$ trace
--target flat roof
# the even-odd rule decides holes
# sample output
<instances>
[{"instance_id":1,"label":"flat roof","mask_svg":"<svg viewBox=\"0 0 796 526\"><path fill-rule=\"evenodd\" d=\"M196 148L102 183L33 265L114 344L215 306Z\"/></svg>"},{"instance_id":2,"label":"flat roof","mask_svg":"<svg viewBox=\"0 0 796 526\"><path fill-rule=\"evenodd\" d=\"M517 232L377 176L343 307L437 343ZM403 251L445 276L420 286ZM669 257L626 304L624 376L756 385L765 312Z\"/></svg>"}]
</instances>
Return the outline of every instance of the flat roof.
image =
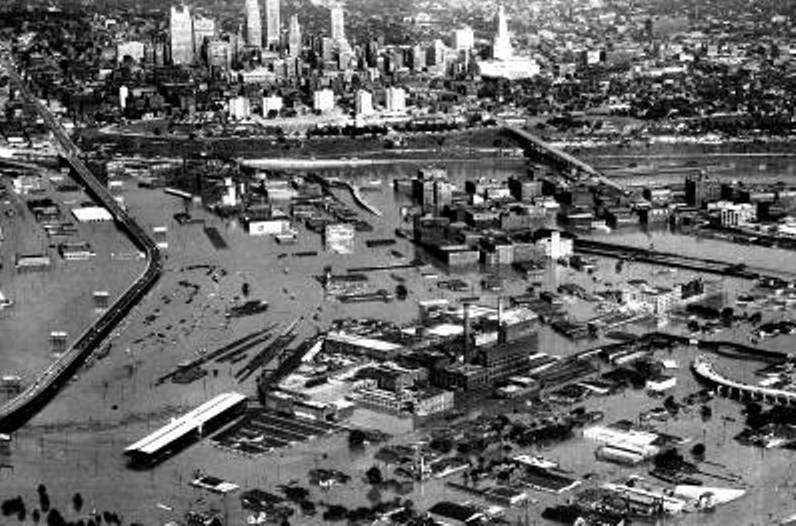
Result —
<instances>
[{"instance_id":1,"label":"flat roof","mask_svg":"<svg viewBox=\"0 0 796 526\"><path fill-rule=\"evenodd\" d=\"M113 217L109 211L106 208L98 206L91 206L89 207L74 208L70 211L76 219L80 222L105 221L112 221Z\"/></svg>"},{"instance_id":2,"label":"flat roof","mask_svg":"<svg viewBox=\"0 0 796 526\"><path fill-rule=\"evenodd\" d=\"M176 419L126 448L124 453L139 453L153 455L166 446L178 439L197 429L205 423L247 399L245 395L235 392L221 394L206 402L182 416Z\"/></svg>"},{"instance_id":3,"label":"flat roof","mask_svg":"<svg viewBox=\"0 0 796 526\"><path fill-rule=\"evenodd\" d=\"M457 335L462 334L464 330L462 324L454 324L444 323L428 328L427 333L437 336L444 337L453 336Z\"/></svg>"},{"instance_id":4,"label":"flat roof","mask_svg":"<svg viewBox=\"0 0 796 526\"><path fill-rule=\"evenodd\" d=\"M404 348L401 345L381 340L353 335L342 332L334 332L327 335L327 339L336 342L345 343L359 347L374 350L388 352L397 351Z\"/></svg>"}]
</instances>

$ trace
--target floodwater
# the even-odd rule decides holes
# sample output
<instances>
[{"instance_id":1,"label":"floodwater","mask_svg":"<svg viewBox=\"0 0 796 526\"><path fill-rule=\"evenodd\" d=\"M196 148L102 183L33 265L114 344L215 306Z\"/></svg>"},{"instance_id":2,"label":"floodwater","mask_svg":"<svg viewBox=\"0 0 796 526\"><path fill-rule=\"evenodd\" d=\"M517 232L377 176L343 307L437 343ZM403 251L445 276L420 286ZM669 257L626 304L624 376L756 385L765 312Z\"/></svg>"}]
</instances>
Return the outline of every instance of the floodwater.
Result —
<instances>
[{"instance_id":1,"label":"floodwater","mask_svg":"<svg viewBox=\"0 0 796 526\"><path fill-rule=\"evenodd\" d=\"M50 333L54 331L66 331L71 342L100 315L92 293L96 291L107 291L110 302L119 296L144 268L144 262L137 258L138 251L113 223L76 224L78 233L68 238L48 238L42 226L24 204L25 200L44 196L19 196L10 191L6 202L0 205L0 224L5 238L0 244L0 253L3 263L0 273L0 291L13 302L12 306L0 311L0 334L13 336L0 338L0 375L20 375L26 384L53 360L57 348L50 341ZM56 243L88 241L96 255L84 261L68 261L61 258L55 248ZM44 187L60 207L63 221L74 221L68 209L90 199L83 192L53 192L49 183L45 182ZM48 253L52 263L50 269L18 271L14 265L16 254Z\"/></svg>"},{"instance_id":2,"label":"floodwater","mask_svg":"<svg viewBox=\"0 0 796 526\"><path fill-rule=\"evenodd\" d=\"M242 524L245 518L236 493L222 499L187 485L196 468L236 483L244 489L257 487L275 492L275 485L295 480L306 487L309 468L339 467L354 477L350 484L325 491L313 487L312 500L348 505L368 505L360 475L373 464L373 447L363 454L349 452L343 434L319 439L254 460L218 450L207 439L146 472L126 469L122 452L127 445L216 394L233 389L253 395L254 383L236 384L233 366L212 366L209 377L189 385L166 384L154 386L155 379L179 364L274 322L284 327L298 318L300 335L309 337L340 317L377 317L403 323L415 318L417 299L456 297L412 269L394 272L404 278L411 294L404 303L341 304L325 297L316 277L327 264L340 274L350 267L402 261L389 254L394 248L410 259L417 255L415 247L402 238L393 247L366 249L364 239L390 237L401 222L400 207L404 202L393 194L391 179L413 175L418 165L393 165L343 171L362 186L371 185L364 197L383 212L382 218L360 214L374 225L374 232L357 236L355 253L348 256L324 253L319 235L301 229L297 246L282 247L269 238L249 238L238 225L197 210L193 213L220 230L230 249L215 251L198 225L179 226L171 216L182 209L181 201L160 191L137 189L132 181L125 192L126 204L145 227L166 226L169 245L163 279L115 334L111 354L83 372L16 436L3 462L14 468L0 471L0 498L22 495L31 506L37 483L46 482L55 507L67 512L72 492L80 491L88 508L119 510L127 523L158 524L180 518L187 509L215 509L225 511L230 524ZM729 438L740 430L739 406L719 399L714 407L714 421L702 427L698 415L685 416L664 428L707 442L709 457L746 476L751 495L711 516L690 516L674 520L679 524L721 524L742 516L741 524L765 524L767 513L783 516L793 501L787 452L773 451L760 458L755 450L735 445ZM578 438L543 454L562 459L564 466L581 476L596 469L599 482L629 471L593 462L593 445ZM598 261L599 288L618 287L626 279L643 277L660 286L690 279L697 273L656 274L653 266L633 263L617 274L611 260ZM525 164L514 159L445 163L455 183L474 176L499 179L525 171ZM660 404L642 393L630 392L610 399L595 398L587 404L608 410L608 419L635 418L638 411ZM240 296L243 283L251 285L250 298L269 300L271 307L266 314L228 321L223 312ZM417 485L411 497L420 509L442 499L463 500L470 498L445 486L441 480ZM552 264L540 279L547 290L567 281L594 287L594 277ZM571 342L544 328L540 341L541 351L564 355L600 342ZM681 397L697 388L686 365L691 356L683 349L675 397ZM480 291L478 271L460 273L485 304L496 304L496 294ZM505 294L520 292L530 284L504 269ZM397 283L386 272L370 274L369 288L393 288ZM591 304L571 299L571 311L584 318L594 314ZM531 515L538 515L544 505L565 499L532 493L539 503L531 507ZM673 238L671 243L700 255L705 246ZM770 264L788 270L793 260L772 254ZM293 524L321 524L320 515L314 518L295 516ZM726 280L729 290L745 290L751 285L739 280ZM317 257L278 256L302 250L318 250ZM627 234L628 243L640 235L638 243L648 243L645 234ZM712 240L731 254L736 247ZM739 419L735 423L719 419L723 413ZM415 437L411 434L396 437L397 442ZM667 241L655 241L663 249Z\"/></svg>"}]
</instances>

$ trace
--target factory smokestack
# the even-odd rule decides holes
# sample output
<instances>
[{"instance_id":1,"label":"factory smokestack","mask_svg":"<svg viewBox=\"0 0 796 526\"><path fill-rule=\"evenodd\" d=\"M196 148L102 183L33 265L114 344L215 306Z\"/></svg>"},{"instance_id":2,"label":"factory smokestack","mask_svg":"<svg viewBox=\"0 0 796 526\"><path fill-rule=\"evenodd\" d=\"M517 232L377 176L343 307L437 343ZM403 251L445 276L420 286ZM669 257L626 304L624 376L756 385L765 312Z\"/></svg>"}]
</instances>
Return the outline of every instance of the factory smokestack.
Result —
<instances>
[{"instance_id":1,"label":"factory smokestack","mask_svg":"<svg viewBox=\"0 0 796 526\"><path fill-rule=\"evenodd\" d=\"M502 296L498 296L497 301L497 325L498 343L505 343L505 335L502 324L503 318L503 311L504 309L503 304L503 300Z\"/></svg>"},{"instance_id":2,"label":"factory smokestack","mask_svg":"<svg viewBox=\"0 0 796 526\"><path fill-rule=\"evenodd\" d=\"M470 314L470 306L469 302L464 302L463 307L463 358L466 363L469 362L470 357L471 339Z\"/></svg>"}]
</instances>

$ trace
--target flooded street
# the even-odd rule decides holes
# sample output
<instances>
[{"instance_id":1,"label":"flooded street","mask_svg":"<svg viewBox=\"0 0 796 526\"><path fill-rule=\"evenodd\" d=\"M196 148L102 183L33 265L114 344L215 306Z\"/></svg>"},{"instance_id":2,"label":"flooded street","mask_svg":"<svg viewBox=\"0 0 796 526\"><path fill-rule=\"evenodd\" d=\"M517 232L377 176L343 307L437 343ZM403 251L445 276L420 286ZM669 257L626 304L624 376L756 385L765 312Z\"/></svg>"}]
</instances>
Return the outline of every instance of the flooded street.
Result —
<instances>
[{"instance_id":1,"label":"flooded street","mask_svg":"<svg viewBox=\"0 0 796 526\"><path fill-rule=\"evenodd\" d=\"M269 237L249 237L238 223L221 219L197 208L192 212L221 233L229 248L216 250L199 225L179 225L172 216L184 208L179 198L129 185L124 193L126 204L145 228L168 227L164 277L116 333L110 355L85 370L16 435L3 461L14 466L14 471L0 471L0 493L34 498L36 484L45 480L55 504L65 508L72 493L80 490L89 508L120 510L126 521L160 525L194 507L224 509L230 524L244 524L245 518L237 493L223 498L189 487L188 482L197 468L240 485L242 489L261 488L275 493L277 485L295 480L306 487L308 470L317 467L340 467L354 478L349 484L325 490L312 487L312 500L368 506L362 473L373 464L374 445L364 453L348 451L345 433L317 439L261 457L249 458L220 450L206 439L146 472L127 469L122 453L126 446L214 395L232 390L254 395L254 380L237 384L232 365L215 366L205 378L188 385L168 383L155 386L155 379L185 362L274 322L282 328L299 319L298 334L306 338L326 329L336 318L373 317L406 324L417 317L417 300L462 297L435 284L449 272L438 268L439 279L424 277L416 268L368 273L368 288L393 290L397 282L389 274L400 275L410 292L405 302L345 304L326 297L317 278L327 264L340 275L352 267L404 263L425 254L404 238L387 248L366 248L365 239L392 238L397 227L409 227L401 218L401 207L410 204L406 197L394 194L392 180L413 176L419 165L394 165L326 170L327 174L345 177L364 189L363 197L383 213L380 218L358 209L360 217L373 225L373 232L357 234L354 255L324 253L320 236L300 227L297 245L282 247ZM667 520L667 524L767 524L758 517L783 515L794 500L790 473L789 452L776 450L764 453L738 445L730 438L741 429L740 405L715 399L716 413L733 415L734 421L715 419L703 425L698 414L683 415L662 429L706 442L711 457L745 476L751 495L711 515L688 516ZM657 249L745 262L775 271L796 272L796 258L792 253L664 233L622 232L599 238L644 247L654 244ZM543 290L555 290L562 283L575 283L587 288L620 288L628 279L643 278L655 284L670 286L700 275L694 272L659 273L655 266L631 262L618 274L614 260L601 258L593 276L551 263L536 280ZM457 186L469 178L501 179L527 171L523 159L441 162ZM496 305L498 296L523 293L533 283L508 268L494 269L505 281L501 293L481 290L482 274L477 268L453 274L469 284L467 295L479 295L483 305ZM659 404L642 392L629 391L615 396L588 399L587 406L605 410L606 422L629 417ZM593 463L593 444L579 436L543 454L561 459L563 466L582 476ZM441 479L415 485L410 497L420 509L442 499L463 500L468 496L446 486ZM540 351L563 356L601 344L602 340L571 341L544 326L540 333ZM250 285L249 297L270 302L268 313L229 320L225 311L240 300L243 283ZM694 353L691 348L673 351L679 364L676 398L682 397L698 388L687 366ZM380 419L400 443L419 436L396 419ZM581 320L595 315L593 304L567 297L567 309ZM530 516L537 516L546 505L566 499L533 492ZM752 284L735 278L723 282L730 300ZM602 464L599 480L633 471ZM294 524L321 524L320 515L290 519ZM744 328L719 335L745 340ZM341 190L338 197L354 209L350 194ZM292 253L317 250L317 256L297 257ZM362 423L375 415L365 412L354 419ZM511 510L510 519L520 519L522 510ZM119 501L120 490L135 498ZM674 325L665 330L684 331Z\"/></svg>"}]
</instances>

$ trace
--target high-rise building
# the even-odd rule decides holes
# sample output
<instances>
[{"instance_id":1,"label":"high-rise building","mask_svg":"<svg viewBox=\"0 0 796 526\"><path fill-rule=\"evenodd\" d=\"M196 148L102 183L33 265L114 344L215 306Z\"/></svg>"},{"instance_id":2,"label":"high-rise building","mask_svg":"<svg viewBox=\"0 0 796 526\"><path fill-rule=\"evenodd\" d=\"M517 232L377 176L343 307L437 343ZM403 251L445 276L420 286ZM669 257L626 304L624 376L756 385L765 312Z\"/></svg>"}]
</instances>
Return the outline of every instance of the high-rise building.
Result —
<instances>
[{"instance_id":1,"label":"high-rise building","mask_svg":"<svg viewBox=\"0 0 796 526\"><path fill-rule=\"evenodd\" d=\"M250 102L248 98L243 96L238 96L230 99L228 103L228 110L230 118L237 120L241 120L249 118L251 114Z\"/></svg>"},{"instance_id":2,"label":"high-rise building","mask_svg":"<svg viewBox=\"0 0 796 526\"><path fill-rule=\"evenodd\" d=\"M471 51L474 47L474 33L471 27L465 26L465 27L453 30L452 46L457 52L462 51Z\"/></svg>"},{"instance_id":3,"label":"high-rise building","mask_svg":"<svg viewBox=\"0 0 796 526\"><path fill-rule=\"evenodd\" d=\"M192 20L188 7L184 5L171 7L169 32L170 36L170 42L171 62L175 65L189 64L193 62L193 43Z\"/></svg>"},{"instance_id":4,"label":"high-rise building","mask_svg":"<svg viewBox=\"0 0 796 526\"><path fill-rule=\"evenodd\" d=\"M337 47L337 66L340 71L348 71L355 62L355 56L353 50L348 46L346 41L341 41Z\"/></svg>"},{"instance_id":5,"label":"high-rise building","mask_svg":"<svg viewBox=\"0 0 796 526\"><path fill-rule=\"evenodd\" d=\"M282 97L275 95L271 95L263 97L262 102L262 113L264 117L268 117L271 112L277 113L283 109L284 105Z\"/></svg>"},{"instance_id":6,"label":"high-rise building","mask_svg":"<svg viewBox=\"0 0 796 526\"><path fill-rule=\"evenodd\" d=\"M447 46L439 39L435 39L431 46L427 49L426 60L427 65L432 66L444 66L448 52Z\"/></svg>"},{"instance_id":7,"label":"high-rise building","mask_svg":"<svg viewBox=\"0 0 796 526\"><path fill-rule=\"evenodd\" d=\"M266 45L269 47L279 47L280 43L281 18L280 17L280 0L265 0L266 32Z\"/></svg>"},{"instance_id":8,"label":"high-rise building","mask_svg":"<svg viewBox=\"0 0 796 526\"><path fill-rule=\"evenodd\" d=\"M126 57L130 57L134 62L140 62L144 59L145 51L145 43L138 41L127 41L125 42L121 42L117 44L117 54L116 52L117 62L122 62Z\"/></svg>"},{"instance_id":9,"label":"high-rise building","mask_svg":"<svg viewBox=\"0 0 796 526\"><path fill-rule=\"evenodd\" d=\"M225 69L229 69L231 65L232 54L230 43L214 38L207 41L206 46L206 56L207 66L214 67Z\"/></svg>"},{"instance_id":10,"label":"high-rise building","mask_svg":"<svg viewBox=\"0 0 796 526\"><path fill-rule=\"evenodd\" d=\"M332 61L334 57L334 53L335 49L334 42L331 38L323 37L320 42L320 51L321 57L324 63Z\"/></svg>"},{"instance_id":11,"label":"high-rise building","mask_svg":"<svg viewBox=\"0 0 796 526\"><path fill-rule=\"evenodd\" d=\"M345 40L344 17L343 5L336 3L330 7L331 27L331 36L332 40L337 41Z\"/></svg>"},{"instance_id":12,"label":"high-rise building","mask_svg":"<svg viewBox=\"0 0 796 526\"><path fill-rule=\"evenodd\" d=\"M416 45L411 48L410 52L411 64L413 71L419 71L423 70L426 66L426 50L420 45Z\"/></svg>"},{"instance_id":13,"label":"high-rise building","mask_svg":"<svg viewBox=\"0 0 796 526\"><path fill-rule=\"evenodd\" d=\"M388 87L386 93L386 109L390 112L402 112L406 110L406 93L404 89L399 87Z\"/></svg>"},{"instance_id":14,"label":"high-rise building","mask_svg":"<svg viewBox=\"0 0 796 526\"><path fill-rule=\"evenodd\" d=\"M153 63L157 66L162 66L166 64L168 56L167 51L170 53L170 43L163 41L164 42L159 41L157 42L153 42Z\"/></svg>"},{"instance_id":15,"label":"high-rise building","mask_svg":"<svg viewBox=\"0 0 796 526\"><path fill-rule=\"evenodd\" d=\"M441 215L441 213L444 209L452 204L452 199L453 185L447 181L441 180L433 181L434 210L435 215Z\"/></svg>"},{"instance_id":16,"label":"high-rise building","mask_svg":"<svg viewBox=\"0 0 796 526\"><path fill-rule=\"evenodd\" d=\"M121 110L125 110L127 106L127 102L129 95L129 90L126 85L122 85L119 89L119 105Z\"/></svg>"},{"instance_id":17,"label":"high-rise building","mask_svg":"<svg viewBox=\"0 0 796 526\"><path fill-rule=\"evenodd\" d=\"M313 105L314 110L321 112L327 112L334 109L334 93L331 89L326 88L319 90L314 92Z\"/></svg>"},{"instance_id":18,"label":"high-rise building","mask_svg":"<svg viewBox=\"0 0 796 526\"><path fill-rule=\"evenodd\" d=\"M246 0L245 7L246 29L246 45L259 48L262 47L262 24L259 5L259 0Z\"/></svg>"},{"instance_id":19,"label":"high-rise building","mask_svg":"<svg viewBox=\"0 0 796 526\"><path fill-rule=\"evenodd\" d=\"M369 91L365 90L359 90L356 95L356 114L363 116L371 115L374 113L373 104L373 96Z\"/></svg>"},{"instance_id":20,"label":"high-rise building","mask_svg":"<svg viewBox=\"0 0 796 526\"><path fill-rule=\"evenodd\" d=\"M301 54L302 44L302 40L301 29L298 18L298 15L294 14L290 19L288 42L288 55L295 58Z\"/></svg>"},{"instance_id":21,"label":"high-rise building","mask_svg":"<svg viewBox=\"0 0 796 526\"><path fill-rule=\"evenodd\" d=\"M215 22L213 19L197 16L193 20L193 43L194 57L200 57L202 54L203 46L206 40L212 39L215 35Z\"/></svg>"},{"instance_id":22,"label":"high-rise building","mask_svg":"<svg viewBox=\"0 0 796 526\"><path fill-rule=\"evenodd\" d=\"M492 43L492 59L477 61L477 68L480 75L485 78L502 78L514 80L532 78L540 73L540 66L532 57L515 56L512 47L504 7L500 5L497 12L496 21L497 30Z\"/></svg>"},{"instance_id":23,"label":"high-rise building","mask_svg":"<svg viewBox=\"0 0 796 526\"><path fill-rule=\"evenodd\" d=\"M497 21L497 31L493 41L492 58L499 60L510 60L513 54L504 7L499 5L496 21Z\"/></svg>"}]
</instances>

